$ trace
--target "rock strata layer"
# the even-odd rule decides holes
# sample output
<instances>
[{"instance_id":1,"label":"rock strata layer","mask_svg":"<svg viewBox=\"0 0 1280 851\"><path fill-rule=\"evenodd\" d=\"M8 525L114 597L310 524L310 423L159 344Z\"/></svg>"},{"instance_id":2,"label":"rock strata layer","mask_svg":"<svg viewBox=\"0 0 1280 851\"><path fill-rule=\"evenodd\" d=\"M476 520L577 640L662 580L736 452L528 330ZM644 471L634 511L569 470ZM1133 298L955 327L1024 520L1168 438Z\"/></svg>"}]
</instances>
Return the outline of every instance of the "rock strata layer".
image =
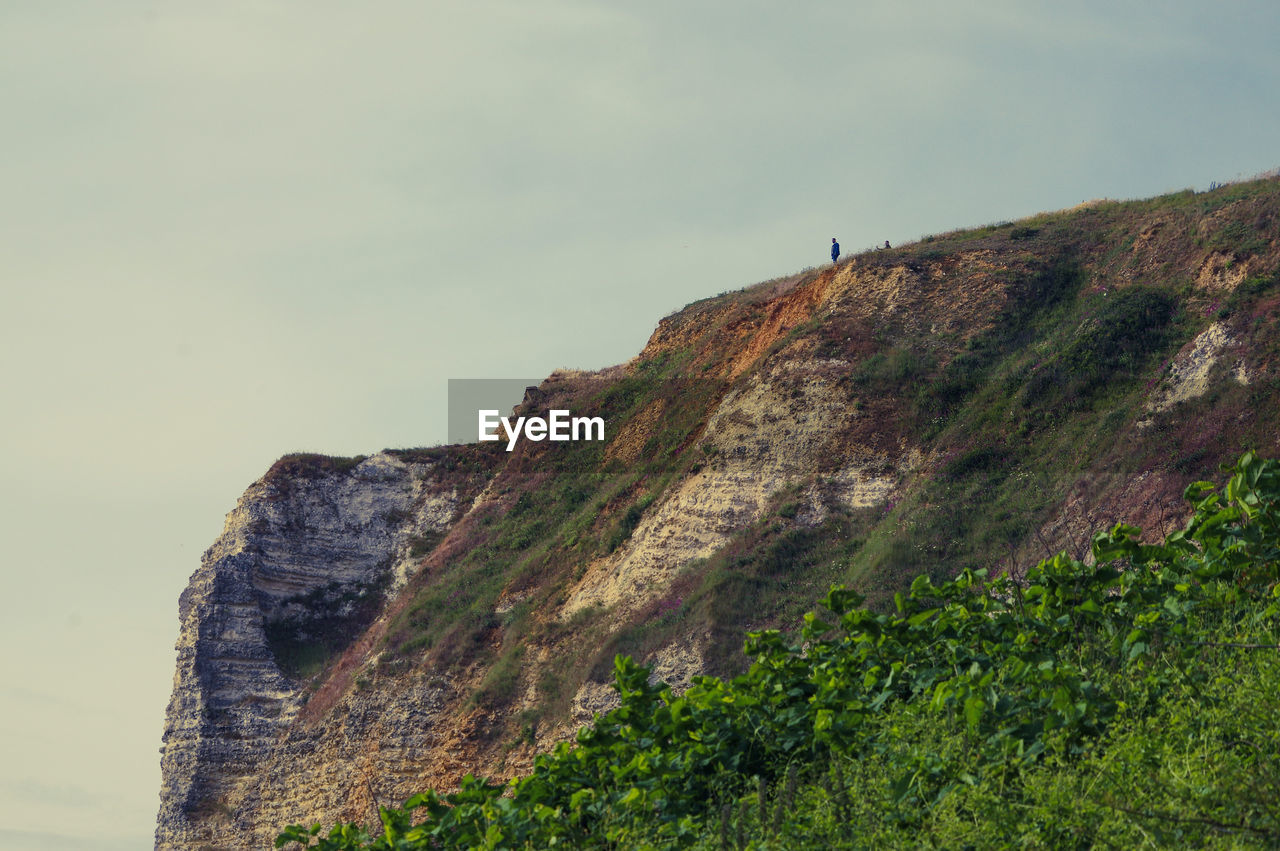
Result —
<instances>
[{"instance_id":1,"label":"rock strata layer","mask_svg":"<svg viewBox=\"0 0 1280 851\"><path fill-rule=\"evenodd\" d=\"M163 736L161 805L156 836L156 848L267 847L271 842L255 843L254 825L236 820L262 765L306 699L290 663L305 667L307 654L331 649L324 642L351 632L380 607L393 573L409 561L408 543L412 536L441 531L455 511L457 495L430 493L431 464L405 462L385 452L343 469L326 458L291 473L275 470L249 487L227 519L223 533L207 552L180 599L176 673Z\"/></svg>"}]
</instances>

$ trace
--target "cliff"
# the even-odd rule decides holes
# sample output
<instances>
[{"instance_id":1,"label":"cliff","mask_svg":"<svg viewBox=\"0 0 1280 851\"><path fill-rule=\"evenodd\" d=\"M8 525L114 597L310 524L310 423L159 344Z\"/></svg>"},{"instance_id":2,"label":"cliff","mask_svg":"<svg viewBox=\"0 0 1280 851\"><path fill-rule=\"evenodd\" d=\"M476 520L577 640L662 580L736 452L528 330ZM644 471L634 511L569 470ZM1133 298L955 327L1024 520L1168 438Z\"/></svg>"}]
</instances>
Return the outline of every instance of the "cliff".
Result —
<instances>
[{"instance_id":1,"label":"cliff","mask_svg":"<svg viewBox=\"0 0 1280 851\"><path fill-rule=\"evenodd\" d=\"M277 736L294 723L309 694L299 685L327 655L365 627L412 564L413 542L446 529L467 495L465 485L438 472L436 463L404 460L391 452L360 460L296 456L279 461L265 477L251 485L227 519L223 535L210 547L179 601L180 632L174 690L167 713L162 764L165 785L156 843L162 847L198 847L216 836L247 838L228 803L255 793L257 775L280 750ZM198 829L199 824L216 825L214 831Z\"/></svg>"},{"instance_id":2,"label":"cliff","mask_svg":"<svg viewBox=\"0 0 1280 851\"><path fill-rule=\"evenodd\" d=\"M636 360L598 373L554 373L520 408L525 414L563 408L601 413L608 424L604 443L487 445L385 452L360 460L288 455L246 491L180 599L177 673L164 734L157 848L266 848L285 823L375 819L376 808L426 788L451 788L466 773L510 776L611 703L605 675L615 652L632 653L673 684L741 668L740 637L747 628L790 627L836 581L859 587L875 606L920 572L940 576L970 565L1018 572L1052 551L1084 553L1090 533L1120 519L1160 533L1183 519L1182 489L1248 447L1275 455L1280 401L1280 182L1273 179L1138 202L1111 202L948 234L696 303L663 320Z\"/></svg>"}]
</instances>

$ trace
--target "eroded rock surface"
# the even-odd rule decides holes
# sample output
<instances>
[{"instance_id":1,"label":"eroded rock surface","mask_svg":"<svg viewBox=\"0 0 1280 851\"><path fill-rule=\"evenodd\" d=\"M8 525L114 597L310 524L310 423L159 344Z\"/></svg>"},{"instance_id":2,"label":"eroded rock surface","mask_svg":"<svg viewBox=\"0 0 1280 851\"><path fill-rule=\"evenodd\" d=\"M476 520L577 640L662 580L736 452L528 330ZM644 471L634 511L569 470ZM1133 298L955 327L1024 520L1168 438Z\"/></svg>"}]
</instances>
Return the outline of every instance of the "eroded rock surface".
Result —
<instances>
[{"instance_id":1,"label":"eroded rock surface","mask_svg":"<svg viewBox=\"0 0 1280 851\"><path fill-rule=\"evenodd\" d=\"M306 698L288 668L307 664L306 654L323 652L334 631L349 634L380 608L393 567L409 560L405 545L411 536L439 529L453 515L452 495L425 494L430 465L407 463L386 452L339 471L328 460L291 474L277 469L249 487L227 519L223 533L207 552L179 601L180 634L177 643L177 668L163 736L161 805L156 836L157 848L246 847L252 827L237 820L241 799Z\"/></svg>"}]
</instances>

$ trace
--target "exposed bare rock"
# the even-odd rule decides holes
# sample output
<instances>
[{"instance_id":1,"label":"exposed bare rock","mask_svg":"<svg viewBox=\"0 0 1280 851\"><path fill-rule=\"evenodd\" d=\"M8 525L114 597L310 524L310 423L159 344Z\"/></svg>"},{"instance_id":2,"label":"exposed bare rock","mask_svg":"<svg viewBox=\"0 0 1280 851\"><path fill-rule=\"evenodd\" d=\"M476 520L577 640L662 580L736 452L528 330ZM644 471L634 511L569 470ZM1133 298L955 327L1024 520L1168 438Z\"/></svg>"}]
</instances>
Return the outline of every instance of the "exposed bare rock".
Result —
<instances>
[{"instance_id":1,"label":"exposed bare rock","mask_svg":"<svg viewBox=\"0 0 1280 851\"><path fill-rule=\"evenodd\" d=\"M1222 322L1215 322L1202 332L1176 356L1169 366L1167 377L1157 388L1148 401L1147 412L1154 413L1167 410L1178 404L1204 395L1209 390L1211 371L1226 351L1236 344ZM1237 362L1230 373L1233 380L1241 384L1249 384L1248 374L1242 362Z\"/></svg>"},{"instance_id":2,"label":"exposed bare rock","mask_svg":"<svg viewBox=\"0 0 1280 851\"><path fill-rule=\"evenodd\" d=\"M561 616L567 618L590 605L614 608L623 613L635 610L661 593L680 568L696 559L710 557L735 532L760 517L776 493L810 476L834 451L833 445L857 415L846 392L827 376L794 364L758 375L723 400L709 420L702 446L709 461L677 485L668 497L647 512L628 541L612 555L594 564L571 594ZM832 477L847 505L867 506L886 501L895 484L897 470L910 468L910 460L881 456L869 450L854 456Z\"/></svg>"},{"instance_id":3,"label":"exposed bare rock","mask_svg":"<svg viewBox=\"0 0 1280 851\"><path fill-rule=\"evenodd\" d=\"M1231 253L1215 252L1204 261L1196 278L1196 288L1212 292L1231 292L1248 276L1249 263L1238 263Z\"/></svg>"},{"instance_id":4,"label":"exposed bare rock","mask_svg":"<svg viewBox=\"0 0 1280 851\"><path fill-rule=\"evenodd\" d=\"M342 470L325 460L304 459L278 467L249 487L227 518L223 534L209 549L179 601L180 634L177 643L177 669L163 737L161 805L156 836L157 848L189 848L201 844L244 848L246 824L231 814L242 812L241 799L305 699L300 682L282 670L281 652L295 655L321 651L334 632L351 634L380 608L392 565L405 559L404 546L410 535L443 528L454 512L450 497L423 493L430 465L407 462L385 452ZM294 801L294 819L311 813L301 801Z\"/></svg>"}]
</instances>

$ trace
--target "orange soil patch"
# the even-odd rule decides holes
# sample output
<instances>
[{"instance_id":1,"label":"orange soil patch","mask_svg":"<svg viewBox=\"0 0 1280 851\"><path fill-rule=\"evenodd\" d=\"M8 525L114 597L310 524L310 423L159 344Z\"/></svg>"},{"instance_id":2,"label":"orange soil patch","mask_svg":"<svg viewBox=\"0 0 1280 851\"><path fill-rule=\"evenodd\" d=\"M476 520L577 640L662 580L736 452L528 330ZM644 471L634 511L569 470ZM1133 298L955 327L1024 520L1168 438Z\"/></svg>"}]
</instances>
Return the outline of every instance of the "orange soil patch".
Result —
<instances>
[{"instance_id":1,"label":"orange soil patch","mask_svg":"<svg viewBox=\"0 0 1280 851\"><path fill-rule=\"evenodd\" d=\"M758 358L791 330L811 318L815 310L827 297L834 270L828 270L818 277L778 298L764 303L764 315L750 318L734 330L743 335L749 334L750 338L729 364L729 378L736 378L748 369Z\"/></svg>"}]
</instances>

